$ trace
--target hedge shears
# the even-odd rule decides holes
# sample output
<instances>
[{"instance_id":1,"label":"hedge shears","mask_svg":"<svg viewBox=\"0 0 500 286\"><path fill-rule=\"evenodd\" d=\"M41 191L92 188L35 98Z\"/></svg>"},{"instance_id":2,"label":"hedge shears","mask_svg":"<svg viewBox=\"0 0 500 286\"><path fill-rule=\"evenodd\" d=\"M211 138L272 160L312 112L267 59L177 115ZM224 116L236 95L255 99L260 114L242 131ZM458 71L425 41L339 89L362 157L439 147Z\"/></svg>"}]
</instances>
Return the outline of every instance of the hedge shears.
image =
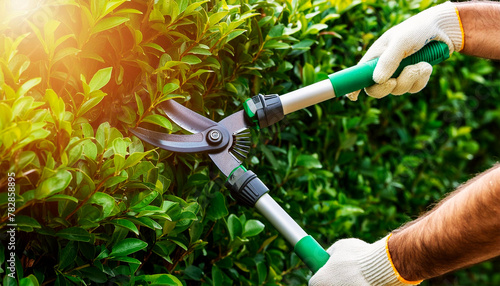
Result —
<instances>
[{"instance_id":1,"label":"hedge shears","mask_svg":"<svg viewBox=\"0 0 500 286\"><path fill-rule=\"evenodd\" d=\"M283 119L285 115L329 99L343 95L373 85L372 75L378 59L374 59L368 62L354 66L332 74L327 79L280 96L275 94L269 95L257 95L247 100L243 105L244 109L237 112L217 122L211 120L187 108L171 99L162 103L161 107L169 118L180 127L192 133L192 135L168 134L139 127L129 130L137 137L155 146L174 152L191 153L206 152L221 172L227 177L226 186L238 203L251 207L255 207L284 237L293 247L295 252L308 267L311 271L316 272L328 261L329 255L317 241L305 232L269 194L269 188L259 179L257 175L243 166L243 162L250 150L250 128L265 128ZM393 76L398 76L404 67L424 61L434 65L443 61L449 57L448 46L441 42L431 42L416 53L404 59Z\"/></svg>"}]
</instances>

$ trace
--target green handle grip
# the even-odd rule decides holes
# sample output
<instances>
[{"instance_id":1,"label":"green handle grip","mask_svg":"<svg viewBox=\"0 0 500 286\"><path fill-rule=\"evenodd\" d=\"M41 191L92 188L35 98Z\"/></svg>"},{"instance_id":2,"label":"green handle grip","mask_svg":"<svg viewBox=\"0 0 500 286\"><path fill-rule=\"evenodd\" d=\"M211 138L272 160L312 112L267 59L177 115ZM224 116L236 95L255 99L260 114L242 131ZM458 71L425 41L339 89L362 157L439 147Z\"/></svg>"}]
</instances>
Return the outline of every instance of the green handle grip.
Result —
<instances>
[{"instance_id":1,"label":"green handle grip","mask_svg":"<svg viewBox=\"0 0 500 286\"><path fill-rule=\"evenodd\" d=\"M314 274L323 266L324 266L330 257L330 256L321 246L315 239L310 236L305 236L297 242L294 247L295 252L308 267Z\"/></svg>"},{"instance_id":2,"label":"green handle grip","mask_svg":"<svg viewBox=\"0 0 500 286\"><path fill-rule=\"evenodd\" d=\"M349 93L375 84L373 77L373 72L378 61L378 58L372 60L343 70L329 75L329 78L334 89L335 95L338 97ZM425 61L433 65L437 64L449 58L449 47L443 42L434 41L431 42L415 53L403 59L400 65L392 77L397 77L406 66L415 64L420 62Z\"/></svg>"}]
</instances>

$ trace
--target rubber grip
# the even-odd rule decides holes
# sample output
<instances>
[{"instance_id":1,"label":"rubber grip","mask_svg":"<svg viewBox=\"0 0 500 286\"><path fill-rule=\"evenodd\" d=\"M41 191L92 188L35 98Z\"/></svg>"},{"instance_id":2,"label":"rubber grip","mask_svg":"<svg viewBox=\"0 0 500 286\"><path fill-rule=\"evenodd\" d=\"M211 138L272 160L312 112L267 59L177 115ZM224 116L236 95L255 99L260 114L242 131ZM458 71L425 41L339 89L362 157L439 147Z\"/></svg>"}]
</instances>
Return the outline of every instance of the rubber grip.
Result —
<instances>
[{"instance_id":1,"label":"rubber grip","mask_svg":"<svg viewBox=\"0 0 500 286\"><path fill-rule=\"evenodd\" d=\"M333 87L335 94L338 97L349 93L375 84L373 77L373 72L378 61L378 58L366 62L329 75L329 78ZM449 58L449 47L443 42L434 41L431 42L415 53L403 59L400 65L392 77L397 77L406 66L425 61L433 65L437 64Z\"/></svg>"},{"instance_id":2,"label":"rubber grip","mask_svg":"<svg viewBox=\"0 0 500 286\"><path fill-rule=\"evenodd\" d=\"M299 240L294 247L295 252L308 267L314 274L323 266L324 266L330 257L330 256L321 246L314 238L309 235Z\"/></svg>"}]
</instances>

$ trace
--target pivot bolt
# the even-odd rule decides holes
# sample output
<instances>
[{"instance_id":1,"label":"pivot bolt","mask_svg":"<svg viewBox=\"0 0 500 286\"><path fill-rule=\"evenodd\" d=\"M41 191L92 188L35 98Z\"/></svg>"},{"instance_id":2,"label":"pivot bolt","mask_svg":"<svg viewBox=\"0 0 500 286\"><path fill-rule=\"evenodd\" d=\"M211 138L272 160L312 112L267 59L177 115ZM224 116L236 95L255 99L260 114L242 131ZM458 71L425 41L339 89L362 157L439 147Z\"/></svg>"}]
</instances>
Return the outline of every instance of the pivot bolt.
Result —
<instances>
[{"instance_id":1,"label":"pivot bolt","mask_svg":"<svg viewBox=\"0 0 500 286\"><path fill-rule=\"evenodd\" d=\"M207 138L210 144L217 144L221 142L222 140L222 135L220 131L216 130L212 130L208 132Z\"/></svg>"}]
</instances>

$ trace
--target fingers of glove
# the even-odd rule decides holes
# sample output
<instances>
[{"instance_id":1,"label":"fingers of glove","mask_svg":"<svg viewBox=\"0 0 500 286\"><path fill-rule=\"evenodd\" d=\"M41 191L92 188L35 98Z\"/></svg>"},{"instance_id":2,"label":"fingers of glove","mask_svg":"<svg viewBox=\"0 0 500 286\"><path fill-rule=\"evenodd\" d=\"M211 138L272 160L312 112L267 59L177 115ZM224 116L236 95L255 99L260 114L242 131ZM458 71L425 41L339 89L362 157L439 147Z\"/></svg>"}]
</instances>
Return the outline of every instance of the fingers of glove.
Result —
<instances>
[{"instance_id":1,"label":"fingers of glove","mask_svg":"<svg viewBox=\"0 0 500 286\"><path fill-rule=\"evenodd\" d=\"M309 281L308 286L344 286L348 285L357 286L371 286L364 277L358 265L353 263L336 262L332 259L332 263L328 263L324 266L317 272L313 276Z\"/></svg>"},{"instance_id":2,"label":"fingers of glove","mask_svg":"<svg viewBox=\"0 0 500 286\"><path fill-rule=\"evenodd\" d=\"M357 101L359 94L361 90L357 90L359 91L356 91L346 94L346 98L347 97L352 101Z\"/></svg>"},{"instance_id":3,"label":"fingers of glove","mask_svg":"<svg viewBox=\"0 0 500 286\"><path fill-rule=\"evenodd\" d=\"M368 50L360 60L358 63L358 65L366 62L375 58L379 57L385 49L386 47L387 37L382 36L382 37L377 40ZM357 101L359 95L361 90L357 90L346 95L351 101Z\"/></svg>"},{"instance_id":4,"label":"fingers of glove","mask_svg":"<svg viewBox=\"0 0 500 286\"><path fill-rule=\"evenodd\" d=\"M397 80L393 78L390 79L380 84L375 84L369 87L365 88L365 92L370 96L379 99L384 97L391 93L396 86L397 84Z\"/></svg>"},{"instance_id":5,"label":"fingers of glove","mask_svg":"<svg viewBox=\"0 0 500 286\"><path fill-rule=\"evenodd\" d=\"M331 255L330 258L327 262L309 281L309 286L335 286L346 285L367 286L369 285L362 274L358 263L359 255L367 250L371 245L361 240L352 238L340 240L333 244L327 251Z\"/></svg>"},{"instance_id":6,"label":"fingers of glove","mask_svg":"<svg viewBox=\"0 0 500 286\"><path fill-rule=\"evenodd\" d=\"M395 95L400 95L408 92L415 93L419 91L425 87L429 79L432 72L432 67L429 63L425 62L421 62L416 64L405 67L397 79L397 83L391 93Z\"/></svg>"},{"instance_id":7,"label":"fingers of glove","mask_svg":"<svg viewBox=\"0 0 500 286\"><path fill-rule=\"evenodd\" d=\"M386 37L382 36L382 37L375 41L370 47L360 60L358 63L359 64L363 63L378 57L384 52L387 47L387 42Z\"/></svg>"},{"instance_id":8,"label":"fingers of glove","mask_svg":"<svg viewBox=\"0 0 500 286\"><path fill-rule=\"evenodd\" d=\"M376 66L373 73L373 80L377 83L382 83L388 80L394 73L402 60L407 54L404 47L400 45L395 44L388 47L380 56Z\"/></svg>"}]
</instances>

